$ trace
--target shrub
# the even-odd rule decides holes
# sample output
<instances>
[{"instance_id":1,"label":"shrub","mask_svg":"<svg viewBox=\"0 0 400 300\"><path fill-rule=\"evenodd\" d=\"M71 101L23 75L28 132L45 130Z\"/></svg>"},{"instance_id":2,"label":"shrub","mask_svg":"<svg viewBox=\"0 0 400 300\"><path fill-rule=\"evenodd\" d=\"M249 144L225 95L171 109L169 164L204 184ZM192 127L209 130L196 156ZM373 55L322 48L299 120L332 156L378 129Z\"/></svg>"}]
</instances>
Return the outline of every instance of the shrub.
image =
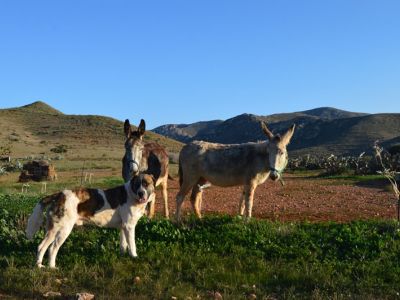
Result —
<instances>
[{"instance_id":1,"label":"shrub","mask_svg":"<svg viewBox=\"0 0 400 300\"><path fill-rule=\"evenodd\" d=\"M54 152L55 153L66 153L67 151L68 146L63 144L59 145L58 145L55 147L50 149L50 151Z\"/></svg>"}]
</instances>

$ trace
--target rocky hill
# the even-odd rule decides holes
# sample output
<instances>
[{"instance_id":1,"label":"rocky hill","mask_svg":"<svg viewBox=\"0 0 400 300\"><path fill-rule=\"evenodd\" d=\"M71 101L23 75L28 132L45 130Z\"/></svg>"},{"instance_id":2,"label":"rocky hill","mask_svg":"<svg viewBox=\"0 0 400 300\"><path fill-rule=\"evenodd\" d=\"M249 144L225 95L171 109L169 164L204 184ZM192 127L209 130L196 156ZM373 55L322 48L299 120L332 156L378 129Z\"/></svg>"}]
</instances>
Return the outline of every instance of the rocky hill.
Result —
<instances>
[{"instance_id":1,"label":"rocky hill","mask_svg":"<svg viewBox=\"0 0 400 300\"><path fill-rule=\"evenodd\" d=\"M203 127L189 136L182 137L175 130L174 138L181 141L202 140L221 143L240 143L265 139L259 125L260 120L265 121L274 132L281 133L294 123L298 126L289 149L294 155L311 153L323 155L332 153L337 154L357 154L361 152L370 150L375 140L379 140L386 145L392 144L400 138L400 114L395 113L381 114L371 114L350 112L328 107L324 107L300 112L278 114L263 116L248 114L242 114L224 121L201 122ZM168 128L173 128L177 125L169 125L155 128L154 132L161 133L167 136L172 136ZM192 124L180 125L182 129L191 128Z\"/></svg>"},{"instance_id":2,"label":"rocky hill","mask_svg":"<svg viewBox=\"0 0 400 300\"><path fill-rule=\"evenodd\" d=\"M27 156L48 155L54 155L51 149L60 145L64 145L64 149L69 149L65 155L72 159L94 159L99 160L114 159L121 160L123 153L124 136L123 127L123 122L108 117L92 115L68 115L63 113L40 101L20 107L5 109L0 109L0 145L6 145L11 148L12 156L23 157ZM156 141L165 146L172 152L178 152L182 146L181 143L149 131L148 131L145 137L146 140Z\"/></svg>"}]
</instances>

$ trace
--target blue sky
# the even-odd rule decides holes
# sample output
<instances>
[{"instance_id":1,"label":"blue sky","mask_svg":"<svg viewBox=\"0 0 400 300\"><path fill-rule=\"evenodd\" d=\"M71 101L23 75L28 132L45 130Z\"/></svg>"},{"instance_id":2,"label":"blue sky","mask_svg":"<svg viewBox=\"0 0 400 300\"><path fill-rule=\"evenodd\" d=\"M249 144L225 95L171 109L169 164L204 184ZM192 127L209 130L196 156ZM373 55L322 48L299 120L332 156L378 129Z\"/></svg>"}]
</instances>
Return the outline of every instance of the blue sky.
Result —
<instances>
[{"instance_id":1,"label":"blue sky","mask_svg":"<svg viewBox=\"0 0 400 300\"><path fill-rule=\"evenodd\" d=\"M18 106L41 100L66 113L107 115L122 120L129 117L133 123L140 118L145 118L149 128L168 123L186 123L200 120L225 119L245 112L262 115L303 110L324 106L330 106L352 111L374 112L400 112L400 1L336 0L229 1L215 0L153 1L87 0L43 1L1 0L0 5L0 108Z\"/></svg>"}]
</instances>

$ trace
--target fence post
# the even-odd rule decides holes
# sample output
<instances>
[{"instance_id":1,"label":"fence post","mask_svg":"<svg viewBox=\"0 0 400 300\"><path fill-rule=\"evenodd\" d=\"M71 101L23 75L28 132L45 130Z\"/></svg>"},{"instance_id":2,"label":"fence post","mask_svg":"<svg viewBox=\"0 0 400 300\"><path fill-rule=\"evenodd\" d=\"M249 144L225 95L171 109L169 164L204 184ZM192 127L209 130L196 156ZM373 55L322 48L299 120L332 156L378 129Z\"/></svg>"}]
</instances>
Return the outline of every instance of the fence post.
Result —
<instances>
[{"instance_id":1,"label":"fence post","mask_svg":"<svg viewBox=\"0 0 400 300\"><path fill-rule=\"evenodd\" d=\"M46 193L47 191L47 182L42 182L41 191L41 193Z\"/></svg>"}]
</instances>

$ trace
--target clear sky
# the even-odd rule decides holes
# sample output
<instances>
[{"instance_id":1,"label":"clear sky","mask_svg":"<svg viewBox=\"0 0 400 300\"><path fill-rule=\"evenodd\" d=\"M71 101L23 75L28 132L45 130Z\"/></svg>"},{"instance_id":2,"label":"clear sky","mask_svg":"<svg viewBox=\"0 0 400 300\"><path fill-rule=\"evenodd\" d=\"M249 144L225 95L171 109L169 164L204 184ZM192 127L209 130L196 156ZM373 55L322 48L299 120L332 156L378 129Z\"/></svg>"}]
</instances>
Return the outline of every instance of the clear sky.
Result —
<instances>
[{"instance_id":1,"label":"clear sky","mask_svg":"<svg viewBox=\"0 0 400 300\"><path fill-rule=\"evenodd\" d=\"M371 112L400 112L400 1L338 0L282 0L276 1L236 0L151 0L147 1L55 0L0 0L0 108L24 105L40 99L65 113L106 115L122 120L129 117L133 123L140 118L145 118L149 128L168 123L187 123L201 120L224 119L246 112L262 115L303 110L324 106L330 106L352 111Z\"/></svg>"}]
</instances>

